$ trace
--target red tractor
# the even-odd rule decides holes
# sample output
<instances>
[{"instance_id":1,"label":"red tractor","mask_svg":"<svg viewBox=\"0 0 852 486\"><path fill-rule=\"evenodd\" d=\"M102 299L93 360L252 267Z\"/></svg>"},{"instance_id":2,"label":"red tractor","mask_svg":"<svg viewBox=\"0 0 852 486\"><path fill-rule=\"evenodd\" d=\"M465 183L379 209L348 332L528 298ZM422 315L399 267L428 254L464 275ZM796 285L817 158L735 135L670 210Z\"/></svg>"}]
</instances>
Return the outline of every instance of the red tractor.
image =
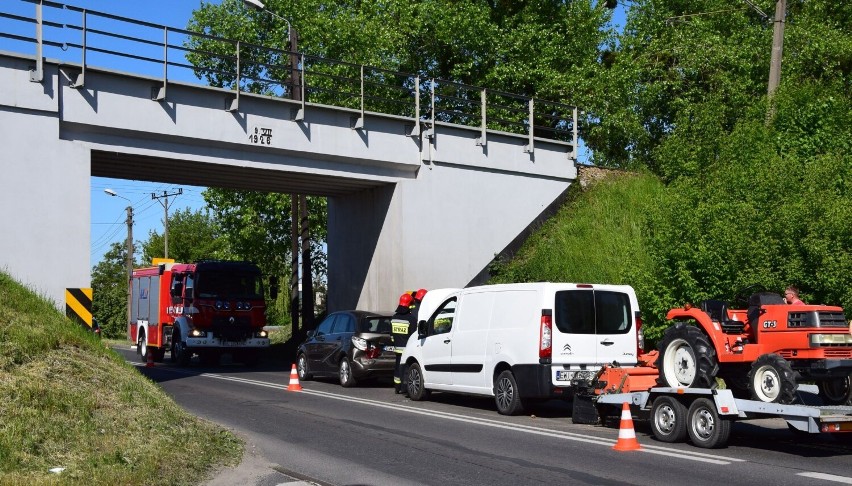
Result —
<instances>
[{"instance_id":1,"label":"red tractor","mask_svg":"<svg viewBox=\"0 0 852 486\"><path fill-rule=\"evenodd\" d=\"M829 405L852 405L852 332L841 307L821 305L787 305L779 294L768 292L756 292L746 299L739 297L741 308L729 309L727 301L705 300L697 308L690 305L670 310L666 318L677 322L666 330L658 346L660 354L655 364L659 371L659 386L715 388L717 376L739 397L774 403L793 403L798 382L815 383L824 402Z\"/></svg>"}]
</instances>

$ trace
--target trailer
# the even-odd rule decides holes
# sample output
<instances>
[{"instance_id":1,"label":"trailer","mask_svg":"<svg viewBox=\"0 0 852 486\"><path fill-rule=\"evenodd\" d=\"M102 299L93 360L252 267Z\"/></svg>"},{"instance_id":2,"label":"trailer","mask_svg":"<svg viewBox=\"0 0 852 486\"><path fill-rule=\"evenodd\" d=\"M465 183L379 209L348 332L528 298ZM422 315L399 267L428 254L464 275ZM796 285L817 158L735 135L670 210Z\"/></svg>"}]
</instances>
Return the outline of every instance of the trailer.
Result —
<instances>
[{"instance_id":1,"label":"trailer","mask_svg":"<svg viewBox=\"0 0 852 486\"><path fill-rule=\"evenodd\" d=\"M660 441L669 443L682 442L689 438L694 445L704 448L720 448L727 444L733 422L744 419L771 418L780 418L786 421L791 430L812 434L828 433L833 434L843 434L842 438L852 439L852 406L818 406L799 404L783 404L735 398L731 389L654 387L647 390L618 393L604 393L590 397L600 411L602 407L620 406L624 403L631 404L631 409L647 416L654 436Z\"/></svg>"}]
</instances>

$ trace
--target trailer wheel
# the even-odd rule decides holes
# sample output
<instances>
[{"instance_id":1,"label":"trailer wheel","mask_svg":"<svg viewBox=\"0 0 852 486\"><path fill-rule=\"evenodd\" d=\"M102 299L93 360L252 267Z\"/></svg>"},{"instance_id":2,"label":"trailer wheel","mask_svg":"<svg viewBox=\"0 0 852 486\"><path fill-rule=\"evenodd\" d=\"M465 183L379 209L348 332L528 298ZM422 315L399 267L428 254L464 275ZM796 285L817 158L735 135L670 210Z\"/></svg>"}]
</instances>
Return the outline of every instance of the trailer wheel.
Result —
<instances>
[{"instance_id":1,"label":"trailer wheel","mask_svg":"<svg viewBox=\"0 0 852 486\"><path fill-rule=\"evenodd\" d=\"M731 421L719 415L716 409L715 403L711 399L705 398L698 398L691 405L687 413L688 426L687 431L690 439L694 445L703 448L715 448L724 447L729 439L731 428Z\"/></svg>"},{"instance_id":2,"label":"trailer wheel","mask_svg":"<svg viewBox=\"0 0 852 486\"><path fill-rule=\"evenodd\" d=\"M820 396L826 405L852 405L852 377L848 376L847 377L830 379L817 382Z\"/></svg>"},{"instance_id":3,"label":"trailer wheel","mask_svg":"<svg viewBox=\"0 0 852 486\"><path fill-rule=\"evenodd\" d=\"M696 327L680 322L667 329L659 344L660 353L655 365L660 371L658 382L659 386L676 387L690 387L713 388L717 385L715 379L719 369L716 352L705 335Z\"/></svg>"},{"instance_id":4,"label":"trailer wheel","mask_svg":"<svg viewBox=\"0 0 852 486\"><path fill-rule=\"evenodd\" d=\"M748 376L752 397L757 400L768 403L791 404L795 399L796 386L795 375L788 361L776 354L763 354L753 364Z\"/></svg>"},{"instance_id":5,"label":"trailer wheel","mask_svg":"<svg viewBox=\"0 0 852 486\"><path fill-rule=\"evenodd\" d=\"M180 330L174 329L171 347L171 358L173 362L180 366L189 366L192 354L181 339Z\"/></svg>"},{"instance_id":6,"label":"trailer wheel","mask_svg":"<svg viewBox=\"0 0 852 486\"><path fill-rule=\"evenodd\" d=\"M355 386L357 383L357 381L353 374L353 371L351 363L348 357L344 355L341 360L339 364L339 380L342 387L349 388Z\"/></svg>"},{"instance_id":7,"label":"trailer wheel","mask_svg":"<svg viewBox=\"0 0 852 486\"><path fill-rule=\"evenodd\" d=\"M425 388L425 383L420 365L416 362L407 367L406 380L405 380L408 391L409 398L413 401L421 401L428 398L431 391Z\"/></svg>"},{"instance_id":8,"label":"trailer wheel","mask_svg":"<svg viewBox=\"0 0 852 486\"><path fill-rule=\"evenodd\" d=\"M667 396L659 396L654 401L651 410L651 425L652 431L655 437L662 442L672 443L679 442L683 442L687 436L687 409L685 405L675 398Z\"/></svg>"},{"instance_id":9,"label":"trailer wheel","mask_svg":"<svg viewBox=\"0 0 852 486\"><path fill-rule=\"evenodd\" d=\"M524 408L520 398L517 383L511 371L505 369L497 378L494 385L495 402L499 413L503 415L516 415L522 413Z\"/></svg>"}]
</instances>

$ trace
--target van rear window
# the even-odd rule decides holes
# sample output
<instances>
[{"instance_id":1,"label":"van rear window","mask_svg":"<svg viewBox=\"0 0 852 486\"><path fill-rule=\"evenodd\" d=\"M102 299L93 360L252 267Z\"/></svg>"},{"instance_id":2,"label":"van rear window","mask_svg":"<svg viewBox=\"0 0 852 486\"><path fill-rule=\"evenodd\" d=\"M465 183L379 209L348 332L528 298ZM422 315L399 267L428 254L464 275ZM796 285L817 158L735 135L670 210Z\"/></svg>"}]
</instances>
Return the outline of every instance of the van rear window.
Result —
<instances>
[{"instance_id":1,"label":"van rear window","mask_svg":"<svg viewBox=\"0 0 852 486\"><path fill-rule=\"evenodd\" d=\"M555 296L554 319L557 328L563 333L584 334L625 334L631 329L631 316L629 296L620 292L585 290L570 290L568 291L557 291Z\"/></svg>"}]
</instances>

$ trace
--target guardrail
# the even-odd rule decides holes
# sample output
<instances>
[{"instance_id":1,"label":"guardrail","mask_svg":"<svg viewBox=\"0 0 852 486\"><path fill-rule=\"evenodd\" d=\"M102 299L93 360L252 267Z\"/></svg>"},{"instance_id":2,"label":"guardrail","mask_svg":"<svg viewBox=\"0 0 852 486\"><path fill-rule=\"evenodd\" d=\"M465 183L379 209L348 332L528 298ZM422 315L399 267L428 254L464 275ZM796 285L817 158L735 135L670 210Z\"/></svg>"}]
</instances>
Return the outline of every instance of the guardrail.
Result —
<instances>
[{"instance_id":1,"label":"guardrail","mask_svg":"<svg viewBox=\"0 0 852 486\"><path fill-rule=\"evenodd\" d=\"M132 72L160 79L163 84L152 92L152 100L165 101L169 83L175 81L231 89L236 93L225 109L239 111L240 93L254 93L288 99L299 105L293 119L302 120L309 105L321 105L347 109L359 114L352 128L362 129L366 114L398 116L414 121L410 136L432 135L437 124L479 129L478 144L486 145L488 132L527 136L528 141L525 150L532 153L535 139L557 141L572 146L571 157L576 158L577 136L577 107L434 78L424 79L416 75L267 47L129 18L47 0L4 0L0 6L0 37L13 47L35 46L36 67L31 73L31 81L42 82L44 56L80 65L81 71L71 85L78 88L85 86L86 69L96 66L103 68L118 64Z\"/></svg>"}]
</instances>

